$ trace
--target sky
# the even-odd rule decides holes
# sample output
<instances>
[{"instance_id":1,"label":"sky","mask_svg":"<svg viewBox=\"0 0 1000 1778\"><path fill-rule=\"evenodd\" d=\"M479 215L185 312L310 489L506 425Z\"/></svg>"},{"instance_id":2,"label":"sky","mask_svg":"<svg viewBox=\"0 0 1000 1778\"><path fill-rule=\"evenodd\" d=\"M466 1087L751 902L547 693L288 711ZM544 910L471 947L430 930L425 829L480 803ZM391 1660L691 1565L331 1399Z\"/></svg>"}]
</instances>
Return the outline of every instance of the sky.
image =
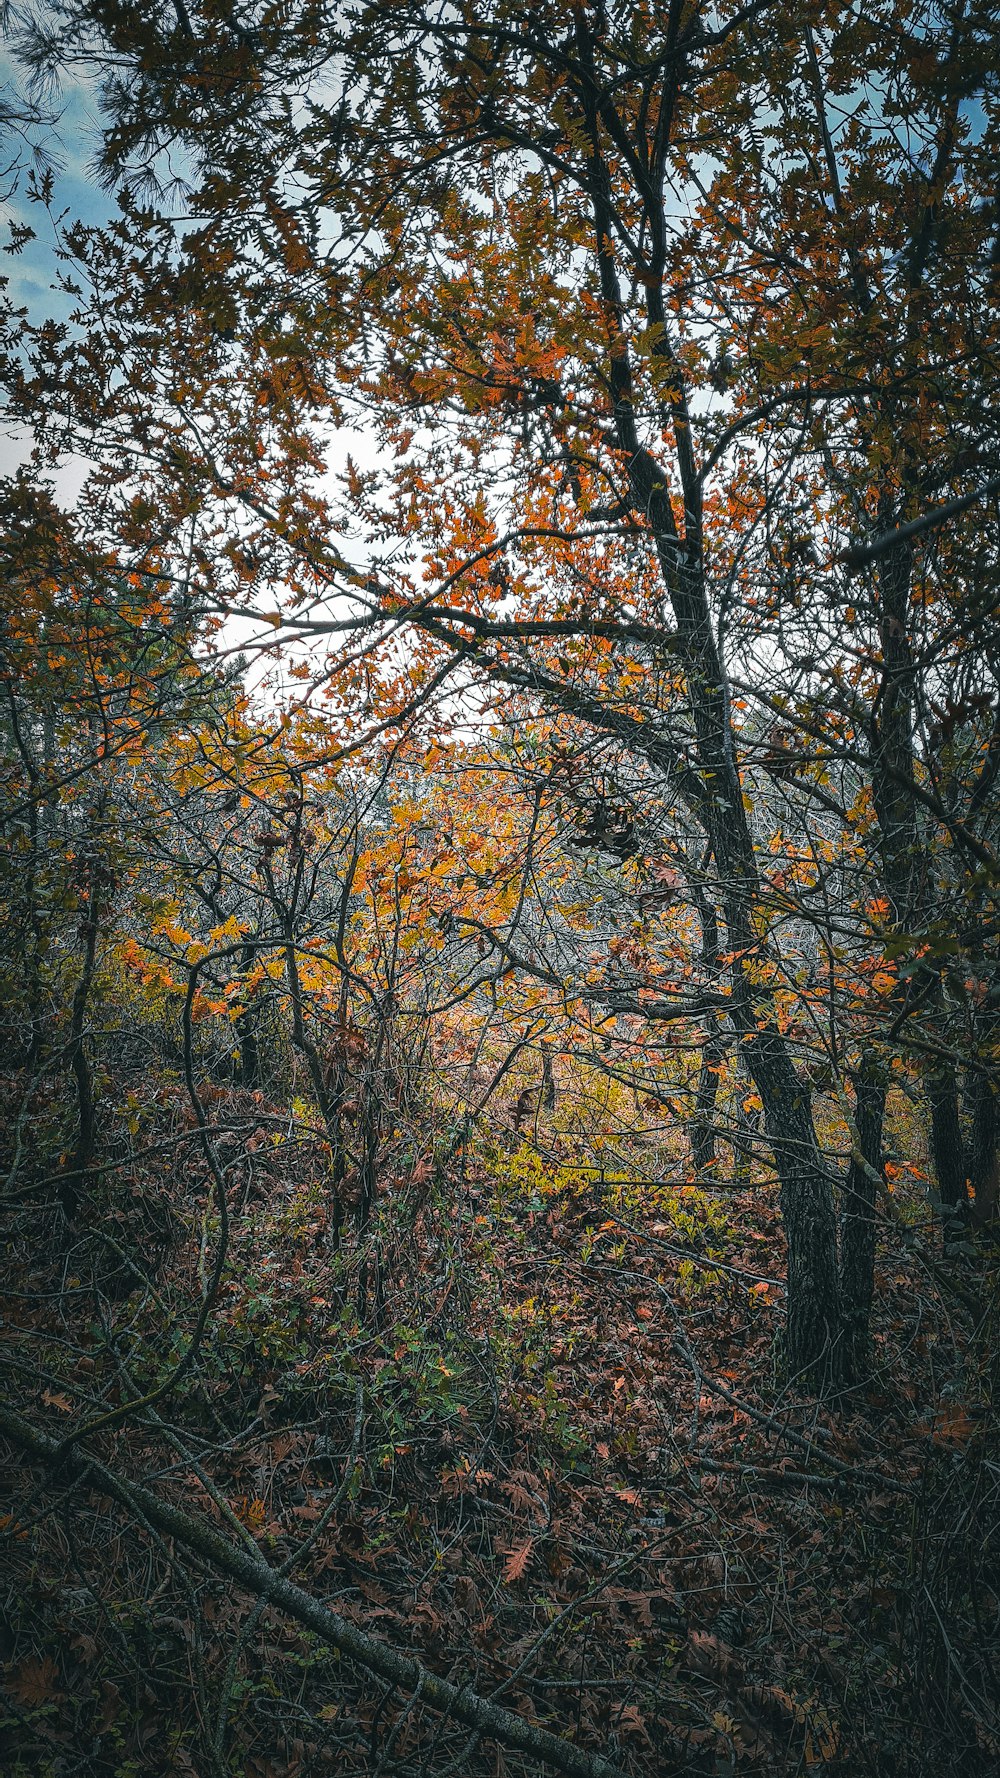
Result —
<instances>
[{"instance_id":1,"label":"sky","mask_svg":"<svg viewBox=\"0 0 1000 1778\"><path fill-rule=\"evenodd\" d=\"M0 275L6 280L7 298L15 309L26 309L33 323L51 316L61 320L70 312L70 301L58 287L58 226L77 220L96 224L107 220L115 211L114 198L101 190L90 170L99 142L99 113L93 86L79 78L67 78L45 106L50 121L23 137L0 122L0 168L8 168L18 156L22 162L19 179L12 172L0 180L0 243L6 249L0 262ZM0 422L0 474L10 474L25 458L28 444L23 434ZM7 48L0 43L0 95L5 105L14 108L23 92L22 78ZM55 175L51 210L29 198L32 169L38 177L48 164ZM80 484L80 469L68 464L58 479L58 493L65 498ZM30 226L36 233L17 253L10 252L11 224Z\"/></svg>"},{"instance_id":2,"label":"sky","mask_svg":"<svg viewBox=\"0 0 1000 1778\"><path fill-rule=\"evenodd\" d=\"M23 137L0 121L0 246L8 249L0 259L0 277L6 280L7 301L16 309L24 309L30 322L68 318L74 303L59 287L59 229L78 221L98 226L112 220L117 210L114 194L101 189L94 170L101 134L100 107L93 83L70 75L50 101L51 122ZM342 472L348 450L361 467L370 467L378 456L374 440L351 428L330 437L330 473ZM30 436L5 420L0 412L0 476L13 474L30 454ZM65 458L51 474L55 496L66 508L74 505L90 466L82 459ZM8 48L0 40L0 107L16 109L24 81ZM256 640L273 640L273 631L238 619L228 620L224 642L240 650ZM285 666L315 650L302 644L288 651L281 667L265 655L249 670L248 681L259 685L268 673L282 683ZM47 165L55 175L50 209L30 198L32 167L38 179ZM17 253L10 253L11 225L31 227L35 233ZM3 169L21 160L20 174L3 177Z\"/></svg>"}]
</instances>

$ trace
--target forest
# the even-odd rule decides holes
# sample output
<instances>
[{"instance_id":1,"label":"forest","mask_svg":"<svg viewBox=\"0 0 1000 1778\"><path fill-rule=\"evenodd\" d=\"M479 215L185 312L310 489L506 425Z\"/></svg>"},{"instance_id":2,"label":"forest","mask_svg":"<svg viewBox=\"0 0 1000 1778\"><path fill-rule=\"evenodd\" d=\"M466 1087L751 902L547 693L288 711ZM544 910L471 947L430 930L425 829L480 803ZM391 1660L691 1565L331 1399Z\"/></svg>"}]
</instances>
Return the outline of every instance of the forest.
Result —
<instances>
[{"instance_id":1,"label":"forest","mask_svg":"<svg viewBox=\"0 0 1000 1778\"><path fill-rule=\"evenodd\" d=\"M11 1778L792 1778L988 1778L1000 1769L1000 1284L1000 9L994 0L11 0L0 9L0 400L0 1210L0 1767Z\"/></svg>"}]
</instances>

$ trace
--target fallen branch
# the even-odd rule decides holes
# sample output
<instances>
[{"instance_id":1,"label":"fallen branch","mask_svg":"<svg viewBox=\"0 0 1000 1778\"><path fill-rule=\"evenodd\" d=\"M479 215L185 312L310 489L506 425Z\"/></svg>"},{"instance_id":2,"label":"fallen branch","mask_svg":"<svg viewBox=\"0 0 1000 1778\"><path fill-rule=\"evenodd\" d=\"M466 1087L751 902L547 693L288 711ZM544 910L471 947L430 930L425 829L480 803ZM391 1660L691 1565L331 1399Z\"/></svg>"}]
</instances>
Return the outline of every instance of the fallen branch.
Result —
<instances>
[{"instance_id":1,"label":"fallen branch","mask_svg":"<svg viewBox=\"0 0 1000 1778\"><path fill-rule=\"evenodd\" d=\"M129 1482L75 1445L67 1448L29 1422L13 1409L0 1402L0 1431L18 1449L53 1468L52 1474L86 1481L86 1485L117 1501L141 1522L157 1529L204 1560L215 1571L230 1578L258 1598L279 1608L355 1664L457 1721L511 1749L541 1760L574 1778L625 1778L622 1769L598 1754L591 1754L463 1686L456 1686L423 1666L419 1661L344 1620L248 1550L235 1545L208 1526L137 1483Z\"/></svg>"}]
</instances>

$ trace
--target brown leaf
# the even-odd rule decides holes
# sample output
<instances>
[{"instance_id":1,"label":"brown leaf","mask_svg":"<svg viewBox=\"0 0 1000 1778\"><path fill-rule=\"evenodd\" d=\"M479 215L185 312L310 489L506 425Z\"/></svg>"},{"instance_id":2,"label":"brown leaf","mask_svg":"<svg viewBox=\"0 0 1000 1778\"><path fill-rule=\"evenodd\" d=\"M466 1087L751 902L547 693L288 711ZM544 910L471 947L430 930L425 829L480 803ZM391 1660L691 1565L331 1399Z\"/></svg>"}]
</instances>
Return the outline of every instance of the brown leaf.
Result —
<instances>
[{"instance_id":1,"label":"brown leaf","mask_svg":"<svg viewBox=\"0 0 1000 1778\"><path fill-rule=\"evenodd\" d=\"M506 1583L511 1584L521 1579L525 1572L534 1544L534 1538L528 1538L524 1544L513 1549L509 1553L503 1571L503 1578Z\"/></svg>"},{"instance_id":2,"label":"brown leaf","mask_svg":"<svg viewBox=\"0 0 1000 1778\"><path fill-rule=\"evenodd\" d=\"M44 1405L57 1408L63 1413L72 1413L73 1409L72 1404L68 1397L62 1393L56 1393L46 1389L42 1394L41 1399Z\"/></svg>"},{"instance_id":3,"label":"brown leaf","mask_svg":"<svg viewBox=\"0 0 1000 1778\"><path fill-rule=\"evenodd\" d=\"M637 1735L649 1745L651 1745L644 1718L638 1706L634 1704L626 1704L619 1712L616 1725L620 1733Z\"/></svg>"},{"instance_id":4,"label":"brown leaf","mask_svg":"<svg viewBox=\"0 0 1000 1778\"><path fill-rule=\"evenodd\" d=\"M48 1655L41 1657L28 1657L5 1681L6 1689L26 1707L37 1706L63 1695L59 1687L59 1670L53 1658Z\"/></svg>"},{"instance_id":5,"label":"brown leaf","mask_svg":"<svg viewBox=\"0 0 1000 1778\"><path fill-rule=\"evenodd\" d=\"M688 1637L687 1661L690 1668L721 1685L741 1685L745 1677L741 1665L730 1645L707 1632L691 1631Z\"/></svg>"},{"instance_id":6,"label":"brown leaf","mask_svg":"<svg viewBox=\"0 0 1000 1778\"><path fill-rule=\"evenodd\" d=\"M110 1729L117 1719L121 1708L121 1693L112 1681L103 1681L101 1689L101 1713L96 1725L97 1733L102 1735Z\"/></svg>"},{"instance_id":7,"label":"brown leaf","mask_svg":"<svg viewBox=\"0 0 1000 1778\"><path fill-rule=\"evenodd\" d=\"M934 1443L943 1446L963 1445L969 1439L975 1430L975 1425L964 1407L956 1405L948 1405L941 1408L935 1417L931 1435Z\"/></svg>"}]
</instances>

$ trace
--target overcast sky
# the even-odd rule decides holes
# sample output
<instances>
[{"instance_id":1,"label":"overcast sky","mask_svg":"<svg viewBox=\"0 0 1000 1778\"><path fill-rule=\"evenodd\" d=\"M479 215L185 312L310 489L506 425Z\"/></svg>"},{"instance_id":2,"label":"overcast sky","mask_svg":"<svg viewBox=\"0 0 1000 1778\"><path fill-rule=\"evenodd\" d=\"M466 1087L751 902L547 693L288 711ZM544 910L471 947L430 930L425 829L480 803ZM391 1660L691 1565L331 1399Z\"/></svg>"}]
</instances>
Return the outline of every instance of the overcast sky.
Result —
<instances>
[{"instance_id":1,"label":"overcast sky","mask_svg":"<svg viewBox=\"0 0 1000 1778\"><path fill-rule=\"evenodd\" d=\"M101 190L91 171L99 141L99 115L93 88L76 79L67 80L46 106L52 117L52 127L33 130L28 140L0 125L0 167L6 168L20 157L24 171L16 184L12 173L0 183L0 242L9 249L11 224L29 225L36 233L17 254L6 251L0 264L0 273L7 281L7 297L15 308L25 308L33 321L68 315L71 304L57 286L57 226L60 217L64 225L76 220L98 223L107 219L115 209L113 198ZM34 161L39 174L48 161L55 175L51 215L42 204L30 201L27 171L32 165L32 145L42 150ZM23 85L18 71L5 46L0 43L0 91L6 104L14 108ZM0 473L9 473L24 456L23 442L0 422Z\"/></svg>"}]
</instances>

